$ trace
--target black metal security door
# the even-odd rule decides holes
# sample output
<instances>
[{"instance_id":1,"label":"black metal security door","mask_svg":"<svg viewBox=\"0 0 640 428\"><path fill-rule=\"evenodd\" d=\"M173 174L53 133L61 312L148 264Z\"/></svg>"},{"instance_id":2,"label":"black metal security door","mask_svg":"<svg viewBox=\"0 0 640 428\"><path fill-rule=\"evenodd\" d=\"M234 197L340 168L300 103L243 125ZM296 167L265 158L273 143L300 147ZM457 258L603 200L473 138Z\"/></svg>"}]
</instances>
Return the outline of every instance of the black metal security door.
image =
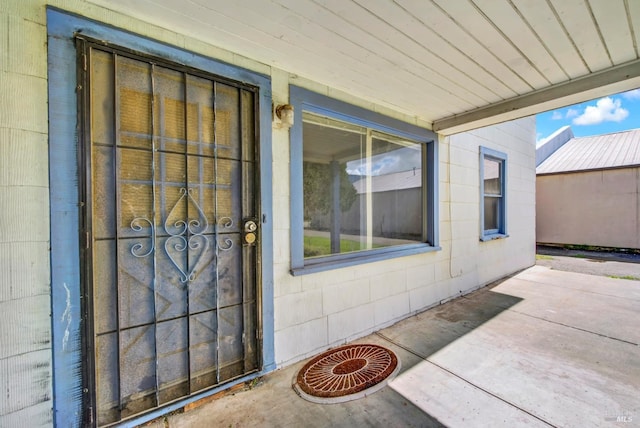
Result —
<instances>
[{"instance_id":1,"label":"black metal security door","mask_svg":"<svg viewBox=\"0 0 640 428\"><path fill-rule=\"evenodd\" d=\"M81 124L81 157L85 174L83 182L84 225L83 286L85 325L87 422L100 426L112 424L246 374L258 370L260 358L258 301L259 261L258 239L256 90L242 84L78 38Z\"/></svg>"}]
</instances>

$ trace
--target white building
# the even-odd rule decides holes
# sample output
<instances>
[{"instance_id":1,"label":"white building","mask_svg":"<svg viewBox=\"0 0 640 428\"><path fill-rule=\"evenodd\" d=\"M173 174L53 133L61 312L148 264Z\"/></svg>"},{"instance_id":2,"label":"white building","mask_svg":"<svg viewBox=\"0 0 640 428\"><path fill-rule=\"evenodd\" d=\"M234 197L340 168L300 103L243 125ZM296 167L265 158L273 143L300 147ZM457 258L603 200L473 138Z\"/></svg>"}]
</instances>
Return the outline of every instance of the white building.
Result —
<instances>
[{"instance_id":1,"label":"white building","mask_svg":"<svg viewBox=\"0 0 640 428\"><path fill-rule=\"evenodd\" d=\"M569 127L565 132L558 133L537 151L551 143L555 148L537 167L536 191L537 195L536 207L537 241L544 244L565 245L576 245L628 249L640 249L640 200L639 196L640 176L640 129L635 129L621 132L585 137L574 137Z\"/></svg>"}]
</instances>

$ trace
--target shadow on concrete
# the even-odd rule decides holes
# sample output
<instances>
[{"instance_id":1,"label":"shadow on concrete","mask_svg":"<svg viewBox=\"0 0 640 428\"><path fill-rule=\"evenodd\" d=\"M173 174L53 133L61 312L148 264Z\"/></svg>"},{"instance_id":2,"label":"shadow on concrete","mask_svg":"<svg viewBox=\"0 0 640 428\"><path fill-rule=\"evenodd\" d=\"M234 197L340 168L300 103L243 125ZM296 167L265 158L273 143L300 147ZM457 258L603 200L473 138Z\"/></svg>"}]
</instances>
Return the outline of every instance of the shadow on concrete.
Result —
<instances>
[{"instance_id":1,"label":"shadow on concrete","mask_svg":"<svg viewBox=\"0 0 640 428\"><path fill-rule=\"evenodd\" d=\"M455 299L442 305L437 306L380 331L375 334L420 358L425 359L497 316L504 311L519 303L522 299L517 297L493 291L491 290L509 278L505 278L467 295ZM410 368L412 364L404 365L403 371Z\"/></svg>"},{"instance_id":2,"label":"shadow on concrete","mask_svg":"<svg viewBox=\"0 0 640 428\"><path fill-rule=\"evenodd\" d=\"M353 342L378 344L395 351L402 363L401 373L384 388L364 398L339 404L315 404L298 397L291 385L305 360L273 372L241 391L234 391L182 414L171 415L148 425L154 428L211 427L440 427L444 424L453 427L481 426L510 428L514 426L547 427L552 426L601 427L617 421L628 422L639 414L637 392L640 388L640 320L637 316L640 306L640 281L612 278L534 266L513 276L404 320ZM576 258L585 265L603 265Z\"/></svg>"},{"instance_id":3,"label":"shadow on concrete","mask_svg":"<svg viewBox=\"0 0 640 428\"><path fill-rule=\"evenodd\" d=\"M379 331L356 342L372 342L393 349L402 360L402 368L398 377L409 371L415 366L427 362L429 357L481 326L520 302L521 298L493 291L491 290L510 278L506 277L471 293L425 311ZM413 404L410 394L398 392L394 387L384 389L391 390L409 401L403 408L390 410L391 412L408 411L411 407L411 413L418 426L429 427L441 427L445 426L434 417ZM431 379L423 379L421 383L429 383ZM417 412L423 413L417 417ZM353 404L359 406L358 401Z\"/></svg>"},{"instance_id":4,"label":"shadow on concrete","mask_svg":"<svg viewBox=\"0 0 640 428\"><path fill-rule=\"evenodd\" d=\"M410 398L388 386L368 396L357 400L335 404L319 404L308 402L296 395L292 387L293 378L306 361L301 361L291 366L266 375L252 388L222 397L190 411L152 422L148 426L159 428L173 428L198 426L257 427L444 427L442 423L411 402ZM491 291L499 282L411 317L373 334L355 341L359 343L375 343L393 350L401 360L402 368L399 376L427 359L431 355L462 337L519 302L519 298Z\"/></svg>"}]
</instances>

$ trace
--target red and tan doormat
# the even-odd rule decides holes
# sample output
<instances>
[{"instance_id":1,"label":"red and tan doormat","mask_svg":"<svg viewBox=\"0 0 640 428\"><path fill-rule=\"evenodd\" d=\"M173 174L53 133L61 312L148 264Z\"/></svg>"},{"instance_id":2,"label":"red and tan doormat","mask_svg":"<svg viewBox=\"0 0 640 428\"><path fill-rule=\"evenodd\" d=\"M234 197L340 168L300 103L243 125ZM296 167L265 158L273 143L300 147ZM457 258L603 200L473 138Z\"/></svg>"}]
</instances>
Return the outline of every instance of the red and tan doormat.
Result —
<instances>
[{"instance_id":1,"label":"red and tan doormat","mask_svg":"<svg viewBox=\"0 0 640 428\"><path fill-rule=\"evenodd\" d=\"M373 393L381 389L396 375L400 368L400 362L394 352L381 346L370 344L354 344L344 346L327 351L313 358L300 370L295 378L293 387L300 396L306 400L318 403L337 403L357 399Z\"/></svg>"}]
</instances>

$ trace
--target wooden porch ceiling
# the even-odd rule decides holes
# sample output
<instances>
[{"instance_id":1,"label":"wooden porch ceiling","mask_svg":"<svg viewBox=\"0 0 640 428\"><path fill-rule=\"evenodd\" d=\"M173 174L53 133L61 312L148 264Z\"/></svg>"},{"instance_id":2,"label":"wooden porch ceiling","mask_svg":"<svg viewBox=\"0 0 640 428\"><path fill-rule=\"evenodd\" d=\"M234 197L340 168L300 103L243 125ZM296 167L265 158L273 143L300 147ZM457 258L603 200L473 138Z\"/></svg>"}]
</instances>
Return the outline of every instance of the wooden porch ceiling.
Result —
<instances>
[{"instance_id":1,"label":"wooden porch ceiling","mask_svg":"<svg viewBox=\"0 0 640 428\"><path fill-rule=\"evenodd\" d=\"M609 94L640 87L640 1L636 0L135 0L86 0L189 36L426 121L439 133L449 134L520 117Z\"/></svg>"}]
</instances>

